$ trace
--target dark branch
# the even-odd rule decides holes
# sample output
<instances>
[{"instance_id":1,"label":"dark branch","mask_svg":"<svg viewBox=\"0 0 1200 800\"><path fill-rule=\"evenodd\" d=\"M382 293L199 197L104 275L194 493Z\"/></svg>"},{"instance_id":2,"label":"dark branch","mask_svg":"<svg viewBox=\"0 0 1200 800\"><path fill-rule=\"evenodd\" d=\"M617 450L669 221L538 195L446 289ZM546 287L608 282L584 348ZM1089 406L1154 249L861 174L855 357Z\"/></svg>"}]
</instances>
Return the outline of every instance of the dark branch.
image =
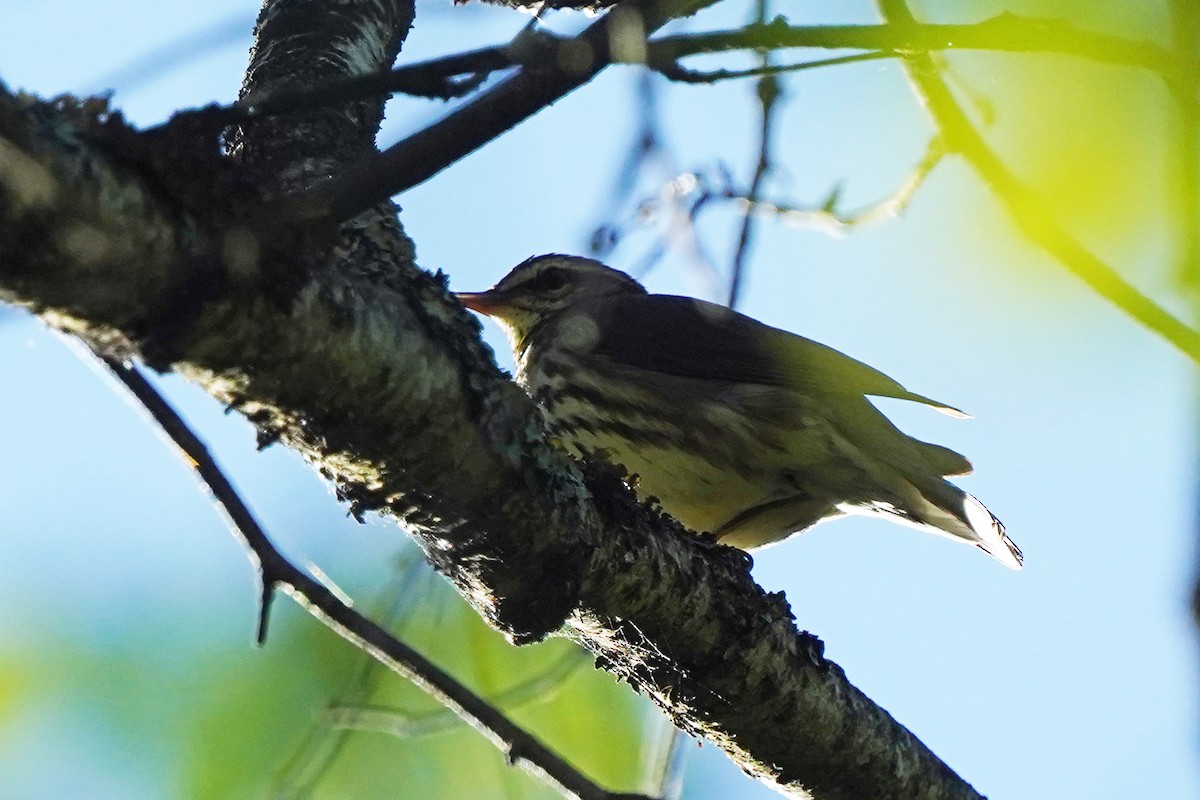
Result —
<instances>
[{"instance_id":1,"label":"dark branch","mask_svg":"<svg viewBox=\"0 0 1200 800\"><path fill-rule=\"evenodd\" d=\"M973 49L1009 52L1046 52L1078 56L1102 62L1144 68L1169 77L1187 66L1173 63L1169 53L1153 43L1084 31L1062 20L1036 19L1006 13L978 23L941 25L916 23L912 25L789 26L779 21L735 30L664 36L646 43L646 65L675 81L699 83L811 69L920 52L955 49ZM387 72L353 77L312 87L247 98L239 104L222 110L230 123L258 115L270 115L315 108L325 104L395 93L442 99L457 98L477 87L491 73L520 65L535 70L553 70L573 42L544 31L525 31L513 42L397 67ZM873 52L820 60L742 70L694 71L679 65L681 57L749 49L785 49L791 48L862 49Z\"/></svg>"},{"instance_id":2,"label":"dark branch","mask_svg":"<svg viewBox=\"0 0 1200 800\"><path fill-rule=\"evenodd\" d=\"M1081 30L1062 20L1029 18L1010 13L1004 13L978 23L964 24L935 24L895 20L879 25L790 26L781 18L762 26L754 25L736 30L663 36L649 44L649 60L670 63L691 55L746 50L805 48L876 50L901 55L956 49L985 50L1020 53L1039 52L1077 56L1100 62L1142 68L1165 76L1174 74L1179 66L1171 53L1153 43Z\"/></svg>"},{"instance_id":3,"label":"dark branch","mask_svg":"<svg viewBox=\"0 0 1200 800\"><path fill-rule=\"evenodd\" d=\"M782 789L842 800L944 800L979 796L921 742L851 684L814 636L798 633L786 601L757 587L744 554L692 536L635 499L619 474L603 463L574 465L544 439L529 397L498 371L478 337L478 326L446 297L444 283L413 268L403 240L381 245L390 230L380 221L348 228L333 254L296 245L288 263L327 258L290 300L276 300L255 284L231 282L171 334L172 365L223 403L239 408L263 431L300 452L332 480L355 513L377 510L403 520L431 561L484 616L513 639L526 642L563 628L601 658L598 663L654 699L682 729L716 742L746 770ZM196 229L192 212L157 197L142 174L114 166L78 132L80 110L0 94L0 297L33 310L48 323L106 351L115 343L137 350L129 329L151 308L160 308L190 247L228 256L224 229ZM328 590L316 583L311 593L341 629L353 618ZM383 640L369 627L357 641L381 659ZM69 247L81 226L100 247ZM351 250L352 234L365 237L374 250ZM285 573L278 583L294 587L309 576Z\"/></svg>"},{"instance_id":4,"label":"dark branch","mask_svg":"<svg viewBox=\"0 0 1200 800\"><path fill-rule=\"evenodd\" d=\"M250 95L227 109L230 123L258 116L266 116L314 109L327 104L375 97L395 93L438 99L449 99L463 96L478 87L491 73L514 66L506 47L491 47L397 67L389 71L345 78L327 82L311 88L282 90L261 96Z\"/></svg>"},{"instance_id":5,"label":"dark branch","mask_svg":"<svg viewBox=\"0 0 1200 800\"><path fill-rule=\"evenodd\" d=\"M269 209L265 215L273 220L326 218L335 222L349 219L395 194L412 188L584 83L613 61L640 60L675 81L699 83L775 74L945 49L982 49L1015 52L1055 52L1151 70L1171 79L1182 66L1156 44L1078 30L1064 21L1033 19L1006 13L976 24L940 25L913 23L864 26L789 26L781 20L730 31L668 36L647 42L645 38L672 17L689 14L716 0L629 0L571 40L529 29L511 43L426 61L389 71L319 82L302 89L290 85L247 95L238 106L206 110L206 114L227 124L401 92L445 99L475 91L491 73L519 64L521 71L436 123L377 154L367 155L342 173ZM872 52L786 65L766 65L746 70L694 71L678 63L685 56L745 49L772 50L792 47L866 49Z\"/></svg>"},{"instance_id":6,"label":"dark branch","mask_svg":"<svg viewBox=\"0 0 1200 800\"><path fill-rule=\"evenodd\" d=\"M787 224L806 225L832 233L841 234L853 229L865 227L902 215L928 176L945 155L945 150L939 139L935 138L929 142L925 153L901 183L887 196L867 206L851 211L839 210L840 187L836 187L820 206L804 207L792 203L774 202L762 200L752 201L746 194L735 192L731 186L721 189L719 196L723 199L744 203L749 211L770 215Z\"/></svg>"},{"instance_id":7,"label":"dark branch","mask_svg":"<svg viewBox=\"0 0 1200 800\"><path fill-rule=\"evenodd\" d=\"M714 740L749 772L788 791L844 800L942 800L978 797L947 765L848 681L814 636L798 633L786 601L757 587L744 554L694 536L635 500L620 474L604 463L575 464L546 440L531 400L499 371L478 336L478 325L448 297L444 279L416 269L412 249L387 205L358 217L321 242L300 238L264 255L241 225L162 190L152 169L131 169L88 136L87 112L0 94L0 294L22 305L107 353L114 341L137 353L147 309L165 318L197 263L222 277L157 338L175 368L248 416L264 434L298 450L335 483L354 514L377 510L403 521L429 559L492 624L520 643L565 629L600 657L600 664L651 697L685 730ZM387 68L412 17L409 0L348 0L334 4L267 0L261 16L245 93L267 93ZM233 165L266 196L300 190L317 176L338 173L373 150L383 102L358 100L306 112L250 120L234 138ZM429 176L446 164L432 156L470 150L585 80L601 60L639 61L646 32L671 16L695 10L702 2L647 3L644 18L616 9L595 49L564 43L564 64L542 75L529 68L490 92L494 115L475 113L483 128L443 127L437 135L462 137L447 151L437 142L407 152ZM281 567L278 585L312 592L310 608L389 665L381 629L351 632L349 610L310 576ZM535 100L512 96L514 108L494 104L499 89L520 79ZM268 254L289 280L258 280Z\"/></svg>"},{"instance_id":8,"label":"dark branch","mask_svg":"<svg viewBox=\"0 0 1200 800\"><path fill-rule=\"evenodd\" d=\"M740 294L744 273L755 233L756 219L753 206L759 199L763 184L771 167L771 145L775 109L782 90L777 75L766 73L756 83L756 92L760 107L760 121L758 154L754 172L747 195L748 207L742 218L732 263L727 304L731 309L736 307ZM765 49L759 52L760 68L768 71L774 66L771 51ZM764 25L767 12L767 0L758 0L756 5L758 26Z\"/></svg>"},{"instance_id":9,"label":"dark branch","mask_svg":"<svg viewBox=\"0 0 1200 800\"><path fill-rule=\"evenodd\" d=\"M325 720L333 729L371 731L402 738L421 736L443 731L463 722L451 709L446 708L420 713L415 713L391 707L375 707L361 705L333 705L326 710ZM581 648L573 647L541 671L516 685L499 692L486 700L494 706L517 706L546 699L560 689L563 684L588 658L587 652Z\"/></svg>"},{"instance_id":10,"label":"dark branch","mask_svg":"<svg viewBox=\"0 0 1200 800\"><path fill-rule=\"evenodd\" d=\"M260 645L265 640L267 607L275 588L282 588L310 613L336 633L424 691L493 743L513 762L557 788L565 797L586 800L650 800L642 795L608 792L594 783L534 737L435 664L348 605L330 589L289 562L272 543L200 439L136 368L106 355L99 358L128 389L179 450L228 517L231 530L257 564L263 595L258 638Z\"/></svg>"},{"instance_id":11,"label":"dark branch","mask_svg":"<svg viewBox=\"0 0 1200 800\"><path fill-rule=\"evenodd\" d=\"M266 641L270 610L275 590L287 574L282 555L273 547L258 522L199 438L135 367L111 356L97 354L98 358L129 391L178 449L226 515L231 527L255 561L261 588L256 641L261 647Z\"/></svg>"},{"instance_id":12,"label":"dark branch","mask_svg":"<svg viewBox=\"0 0 1200 800\"><path fill-rule=\"evenodd\" d=\"M710 84L726 80L760 76L771 76L813 69L896 57L894 53L881 51L875 51L866 53L780 65L766 65L738 70L719 69L708 71L701 71L685 68L677 62L661 63L651 63L646 65L672 81L695 84Z\"/></svg>"},{"instance_id":13,"label":"dark branch","mask_svg":"<svg viewBox=\"0 0 1200 800\"><path fill-rule=\"evenodd\" d=\"M691 15L716 0L630 0L605 14L578 36L559 45L555 64L524 67L515 75L488 90L438 122L376 154L371 155L329 181L295 197L285 199L285 217L318 215L335 220L347 220L396 194L420 184L443 169L584 84L615 60L614 55L644 46L644 38L675 17Z\"/></svg>"}]
</instances>

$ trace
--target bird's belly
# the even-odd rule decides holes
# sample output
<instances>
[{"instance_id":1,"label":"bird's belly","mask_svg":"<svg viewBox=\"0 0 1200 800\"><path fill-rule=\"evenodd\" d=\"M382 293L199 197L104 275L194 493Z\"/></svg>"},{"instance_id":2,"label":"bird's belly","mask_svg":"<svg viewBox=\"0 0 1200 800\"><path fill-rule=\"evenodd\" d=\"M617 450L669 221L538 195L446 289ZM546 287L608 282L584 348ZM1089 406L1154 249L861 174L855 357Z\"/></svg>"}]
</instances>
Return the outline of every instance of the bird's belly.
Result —
<instances>
[{"instance_id":1,"label":"bird's belly","mask_svg":"<svg viewBox=\"0 0 1200 800\"><path fill-rule=\"evenodd\" d=\"M815 512L805 482L795 480L802 470L825 461L828 450L827 437L806 420L795 419L796 427L783 429L747 414L725 398L675 390L669 402L642 384L585 382L581 373L555 364L552 370L542 363L543 372L533 373L533 395L543 404L550 432L576 454L599 452L624 468L641 499L656 498L664 510L690 529L715 533L724 541L745 549L777 541L822 519L827 502Z\"/></svg>"},{"instance_id":2,"label":"bird's belly","mask_svg":"<svg viewBox=\"0 0 1200 800\"><path fill-rule=\"evenodd\" d=\"M656 498L663 509L687 527L697 531L714 532L744 509L759 504L769 492L774 483L769 476L756 471L747 476L729 468L692 455L682 454L678 448L637 443L584 433L575 437L574 445L578 451L602 451L609 460L625 469L639 497L643 499Z\"/></svg>"}]
</instances>

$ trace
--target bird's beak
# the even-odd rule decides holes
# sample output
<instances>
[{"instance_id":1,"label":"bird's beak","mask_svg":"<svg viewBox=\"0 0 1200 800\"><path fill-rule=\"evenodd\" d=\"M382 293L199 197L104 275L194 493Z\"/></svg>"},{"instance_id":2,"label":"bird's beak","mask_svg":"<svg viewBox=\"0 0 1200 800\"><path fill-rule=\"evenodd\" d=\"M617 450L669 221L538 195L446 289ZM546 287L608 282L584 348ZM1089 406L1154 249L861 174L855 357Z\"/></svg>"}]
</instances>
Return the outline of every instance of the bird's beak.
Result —
<instances>
[{"instance_id":1,"label":"bird's beak","mask_svg":"<svg viewBox=\"0 0 1200 800\"><path fill-rule=\"evenodd\" d=\"M497 293L490 291L475 293L455 293L455 297L465 308L487 315L491 315L503 309L506 305Z\"/></svg>"}]
</instances>

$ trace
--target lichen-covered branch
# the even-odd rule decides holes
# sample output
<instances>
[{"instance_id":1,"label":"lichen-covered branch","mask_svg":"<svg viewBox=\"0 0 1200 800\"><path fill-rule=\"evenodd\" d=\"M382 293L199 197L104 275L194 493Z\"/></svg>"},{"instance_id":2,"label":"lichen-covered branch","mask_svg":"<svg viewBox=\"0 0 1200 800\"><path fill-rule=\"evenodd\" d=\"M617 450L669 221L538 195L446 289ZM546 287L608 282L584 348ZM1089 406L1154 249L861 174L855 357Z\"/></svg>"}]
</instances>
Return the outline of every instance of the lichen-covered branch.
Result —
<instances>
[{"instance_id":1,"label":"lichen-covered branch","mask_svg":"<svg viewBox=\"0 0 1200 800\"><path fill-rule=\"evenodd\" d=\"M593 463L583 471L543 441L531 402L487 360L475 323L449 301L439 281L414 270L375 272L348 259L344 242L327 248L324 264L290 299L255 293L250 283L208 301L168 343L175 368L197 379L215 396L240 408L265 431L297 449L335 482L355 510L378 509L407 522L431 559L488 618L515 640L533 639L563 626L601 658L601 664L655 699L681 727L719 742L747 769L782 787L834 798L975 798L975 794L915 738L849 684L812 636L798 634L782 597L766 595L750 578L747 558L739 552L701 541L637 503L611 467ZM141 298L153 308L173 262L191 254L178 241L219 241L219 230L202 231L95 150L81 157L77 138L61 153L52 137L21 140L7 124L0 135L26 162L0 174L0 214L7 235L0 241L0 284L5 299L36 310L48 323L74 331L102 350L115 340L137 347L129 324ZM155 246L140 258L109 261L55 245L59 214L115 231L131 228L128 248L153 229ZM378 229L367 223L350 229L366 241L365 253L383 252ZM5 95L0 118L11 123L33 113ZM71 114L39 105L37 113L54 117L51 129L70 128ZM104 200L124 198L132 216L123 227ZM95 269L94 280L77 279Z\"/></svg>"},{"instance_id":2,"label":"lichen-covered branch","mask_svg":"<svg viewBox=\"0 0 1200 800\"><path fill-rule=\"evenodd\" d=\"M177 369L253 420L266 440L281 439L329 477L355 513L377 510L406 523L430 559L491 622L517 642L565 631L597 654L602 665L656 700L680 726L719 743L747 770L788 792L824 798L976 798L974 791L891 717L850 685L813 636L798 633L783 597L767 595L751 579L746 555L695 537L636 501L619 476L605 463L576 464L544 440L532 402L494 365L473 320L449 298L442 278L421 272L390 205L372 209L337 229L265 230L251 211L254 199L297 190L362 153L378 122L377 103L356 102L283 121L253 121L236 134L234 156L214 161L215 146L194 128L141 137L96 107L41 103L0 93L0 298L30 308L55 327L75 332L99 351L149 352L155 364ZM412 13L407 3L360 0L335 4L267 3L246 91L288 84L290 70L317 64L326 78L379 68L389 62ZM324 17L321 9L357 16L352 26ZM239 187L228 199L212 187Z\"/></svg>"}]
</instances>

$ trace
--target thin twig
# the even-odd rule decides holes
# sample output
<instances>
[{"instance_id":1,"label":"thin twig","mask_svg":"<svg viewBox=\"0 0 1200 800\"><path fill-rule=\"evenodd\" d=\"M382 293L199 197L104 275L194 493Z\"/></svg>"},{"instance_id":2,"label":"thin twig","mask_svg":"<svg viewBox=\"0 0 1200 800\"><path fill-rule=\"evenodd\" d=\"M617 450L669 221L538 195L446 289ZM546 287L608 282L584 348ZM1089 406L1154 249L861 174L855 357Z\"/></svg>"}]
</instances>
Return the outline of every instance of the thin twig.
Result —
<instances>
[{"instance_id":1,"label":"thin twig","mask_svg":"<svg viewBox=\"0 0 1200 800\"><path fill-rule=\"evenodd\" d=\"M895 57L895 53L884 51L872 51L870 52L783 65L765 65L739 70L720 69L708 71L702 71L685 68L677 62L651 63L646 66L674 82L697 84L711 84L726 80L760 76L777 75L827 67L891 58Z\"/></svg>"},{"instance_id":2,"label":"thin twig","mask_svg":"<svg viewBox=\"0 0 1200 800\"><path fill-rule=\"evenodd\" d=\"M1104 62L1149 69L1171 80L1180 67L1169 53L1152 43L1081 31L1060 20L1045 20L1002 14L979 23L960 25L923 25L919 23L835 26L789 26L781 21L752 25L739 30L665 36L648 42L644 39L672 18L691 13L717 0L626 0L575 38L562 38L540 31L526 31L510 43L400 67L389 72L348 78L306 89L250 99L249 104L201 109L208 123L229 125L257 115L282 113L397 91L442 98L457 97L476 89L495 71L520 64L517 74L491 88L438 122L359 162L343 173L319 185L271 204L263 216L274 221L345 220L422 182L586 82L610 63L630 60L625 52L612 53L612 42L628 43L631 36L646 42L639 52L645 63L677 80L700 82L801 70L871 59L957 49L1063 53ZM755 70L695 72L677 64L683 56L747 49L763 51L791 47L862 49L874 52ZM1193 100L1188 109L1195 115L1200 108Z\"/></svg>"},{"instance_id":3,"label":"thin twig","mask_svg":"<svg viewBox=\"0 0 1200 800\"><path fill-rule=\"evenodd\" d=\"M107 355L99 358L131 392L175 444L228 516L231 530L258 564L261 598L257 642L265 641L270 602L277 588L284 590L302 607L348 641L423 690L458 715L506 754L509 761L544 779L566 797L587 800L649 800L642 795L611 793L596 785L575 768L435 664L342 601L335 593L291 564L274 546L199 438L137 369Z\"/></svg>"},{"instance_id":4,"label":"thin twig","mask_svg":"<svg viewBox=\"0 0 1200 800\"><path fill-rule=\"evenodd\" d=\"M747 195L747 199L751 206L759 200L763 184L771 167L771 142L776 104L781 94L780 78L773 74L764 74L758 81L756 87L761 111L758 155L755 169ZM730 309L737 307L746 264L755 234L756 216L748 209L742 218L736 249L733 256L727 304ZM764 24L767 13L768 0L758 0L756 14L759 25ZM759 55L761 68L766 69L773 67L770 50L762 50Z\"/></svg>"},{"instance_id":5,"label":"thin twig","mask_svg":"<svg viewBox=\"0 0 1200 800\"><path fill-rule=\"evenodd\" d=\"M671 170L675 159L664 143L661 131L658 94L657 77L653 72L643 71L638 74L633 105L637 113L634 134L621 165L614 173L615 178L606 202L608 209L601 213L590 237L588 251L591 255L604 259L619 244L624 232L616 217L630 199L644 174L650 169Z\"/></svg>"},{"instance_id":6,"label":"thin twig","mask_svg":"<svg viewBox=\"0 0 1200 800\"><path fill-rule=\"evenodd\" d=\"M379 707L362 704L330 706L325 715L326 723L336 729L380 732L400 738L422 736L447 730L463 722L457 715L445 708L423 713L417 713L391 707ZM549 699L588 658L587 652L574 646L543 670L523 681L488 698L488 702L496 706L514 707Z\"/></svg>"},{"instance_id":7,"label":"thin twig","mask_svg":"<svg viewBox=\"0 0 1200 800\"><path fill-rule=\"evenodd\" d=\"M646 43L647 66L674 80L699 83L764 74L761 69L702 72L686 69L677 63L683 57L748 49L824 48L831 49L864 49L872 53L774 67L772 72L786 72L920 52L954 49L1057 53L1150 70L1171 77L1188 66L1174 62L1170 53L1153 43L1081 30L1062 20L1032 18L1006 13L972 24L791 26L778 22L753 24L740 29L664 36ZM309 88L274 93L208 112L226 114L229 124L255 117L304 110L328 104L394 93L445 99L462 96L475 88L493 72L521 65L539 71L556 66L561 54L578 44L543 30L526 30L511 42L397 67L390 71L342 79Z\"/></svg>"},{"instance_id":8,"label":"thin twig","mask_svg":"<svg viewBox=\"0 0 1200 800\"><path fill-rule=\"evenodd\" d=\"M438 122L361 161L339 175L300 194L282 199L280 207L269 209L268 215L280 215L289 219L307 219L320 215L336 221L347 220L401 192L416 186L585 83L613 62L613 45L636 35L639 41L675 17L687 15L712 4L717 0L630 0L615 7L573 39L564 41L561 46L574 57L519 70L516 74L480 94Z\"/></svg>"},{"instance_id":9,"label":"thin twig","mask_svg":"<svg viewBox=\"0 0 1200 800\"><path fill-rule=\"evenodd\" d=\"M1146 69L1164 76L1173 75L1178 67L1173 54L1152 42L1080 30L1064 20L1031 18L1009 13L1004 13L976 23L960 24L937 24L891 20L884 24L866 25L790 26L781 19L765 25L752 25L736 30L680 34L660 37L648 45L649 61L673 62L690 55L761 49L807 48L880 50L897 56L954 49L963 49L1026 53L1039 52L1076 56L1101 62Z\"/></svg>"},{"instance_id":10,"label":"thin twig","mask_svg":"<svg viewBox=\"0 0 1200 800\"><path fill-rule=\"evenodd\" d=\"M317 719L305 740L279 771L269 795L275 800L300 800L310 797L348 740L351 730L331 728L324 719ZM381 624L398 636L404 632L417 606L416 599L429 596L416 582L423 577L426 581L434 575L428 564L416 548L410 548L400 559L397 578L388 583L394 593L386 609L373 615L381 620ZM348 678L344 688L337 694L337 701L346 704L364 704L380 678L387 674L385 668L367 653L362 653L362 662L356 673Z\"/></svg>"},{"instance_id":11,"label":"thin twig","mask_svg":"<svg viewBox=\"0 0 1200 800\"><path fill-rule=\"evenodd\" d=\"M512 67L515 63L510 59L507 46L495 46L397 67L388 71L338 79L310 88L282 91L259 97L251 96L230 108L231 113L239 113L247 118L306 110L328 104L375 97L395 93L438 99L450 99L463 96L478 87L491 73Z\"/></svg>"},{"instance_id":12,"label":"thin twig","mask_svg":"<svg viewBox=\"0 0 1200 800\"><path fill-rule=\"evenodd\" d=\"M820 207L805 207L762 200L752 201L746 194L735 192L730 186L720 192L721 198L744 203L747 213L766 213L786 224L811 226L832 234L844 234L853 229L861 229L899 216L905 211L928 176L946 154L939 138L935 137L930 140L924 155L892 193L872 204L853 211L842 211L837 208L838 191L834 191Z\"/></svg>"},{"instance_id":13,"label":"thin twig","mask_svg":"<svg viewBox=\"0 0 1200 800\"><path fill-rule=\"evenodd\" d=\"M255 641L260 646L266 642L270 611L276 587L284 582L280 579L290 571L297 572L272 545L258 522L202 442L183 420L137 369L112 356L98 355L99 359L132 394L178 449L228 517L231 529L243 542L258 565L260 584L259 613ZM336 594L306 575L303 580L311 583L339 604Z\"/></svg>"},{"instance_id":14,"label":"thin twig","mask_svg":"<svg viewBox=\"0 0 1200 800\"><path fill-rule=\"evenodd\" d=\"M928 176L947 153L939 138L933 136L921 158L901 183L887 196L867 206L849 211L838 209L839 192L836 188L820 206L802 206L793 202L774 201L761 198L751 201L746 190L733 186L730 176L723 174L714 180L703 173L682 173L665 182L655 197L643 200L627 222L606 222L593 233L593 242L602 243L606 248L600 255L607 253L626 235L628 229L660 216L659 207L666 207L666 213L683 219L677 227L695 228L696 219L702 210L716 202L731 202L739 204L739 213L749 213L774 219L788 225L811 227L833 235L841 235L875 225L903 214ZM665 254L665 244L660 239L644 259L630 269L630 274L640 278Z\"/></svg>"},{"instance_id":15,"label":"thin twig","mask_svg":"<svg viewBox=\"0 0 1200 800\"><path fill-rule=\"evenodd\" d=\"M914 91L922 105L928 108L948 150L960 154L970 163L1001 201L1014 221L1028 239L1044 249L1095 291L1151 330L1157 333L1195 361L1200 363L1200 334L1139 290L1072 236L1057 220L1053 210L1038 193L1018 179L989 146L954 97L931 56L924 53L913 53L904 57ZM895 24L917 25L904 0L876 0L884 17Z\"/></svg>"},{"instance_id":16,"label":"thin twig","mask_svg":"<svg viewBox=\"0 0 1200 800\"><path fill-rule=\"evenodd\" d=\"M399 93L419 97L447 100L463 96L475 90L494 72L513 66L505 46L496 46L402 66L391 70L335 79L300 89L287 89L259 95L252 95L232 104L221 106L214 105L179 113L160 125L151 127L148 132L186 124L193 117L202 117L207 126L218 129L260 118L315 109L323 106Z\"/></svg>"},{"instance_id":17,"label":"thin twig","mask_svg":"<svg viewBox=\"0 0 1200 800\"><path fill-rule=\"evenodd\" d=\"M688 264L702 279L715 285L719 283L718 272L700 239L694 223L699 208L696 202L683 203L695 181L687 174L681 174L674 155L662 137L658 98L659 75L652 71L642 71L638 77L636 106L639 114L634 140L616 179L609 201L610 209L594 229L589 246L591 253L602 258L612 252L631 228L645 226L651 217L660 222L658 234L650 247L628 270L636 277L643 278L672 250L685 256ZM639 202L631 220L616 220L620 207L628 201L641 180L647 173L658 186L656 200Z\"/></svg>"}]
</instances>

